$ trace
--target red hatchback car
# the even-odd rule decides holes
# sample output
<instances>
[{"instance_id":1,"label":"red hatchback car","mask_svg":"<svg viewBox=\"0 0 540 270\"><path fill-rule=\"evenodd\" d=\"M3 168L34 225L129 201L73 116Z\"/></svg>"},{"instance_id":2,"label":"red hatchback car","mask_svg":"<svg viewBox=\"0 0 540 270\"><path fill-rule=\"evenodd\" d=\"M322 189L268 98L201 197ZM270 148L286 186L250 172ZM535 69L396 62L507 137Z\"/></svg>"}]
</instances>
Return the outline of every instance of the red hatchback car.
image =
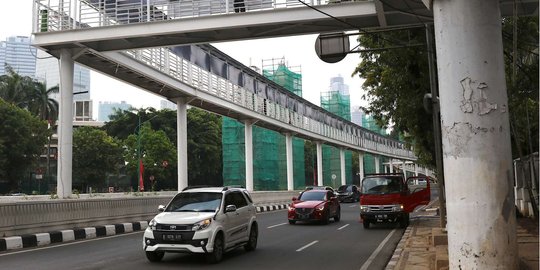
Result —
<instances>
[{"instance_id":1,"label":"red hatchback car","mask_svg":"<svg viewBox=\"0 0 540 270\"><path fill-rule=\"evenodd\" d=\"M333 191L325 190L308 190L303 192L302 192L298 198L294 197L292 202L288 208L288 219L290 224L294 224L298 221L319 221L325 224L329 223L330 218L333 218L336 222L340 220L340 204L336 196Z\"/></svg>"}]
</instances>

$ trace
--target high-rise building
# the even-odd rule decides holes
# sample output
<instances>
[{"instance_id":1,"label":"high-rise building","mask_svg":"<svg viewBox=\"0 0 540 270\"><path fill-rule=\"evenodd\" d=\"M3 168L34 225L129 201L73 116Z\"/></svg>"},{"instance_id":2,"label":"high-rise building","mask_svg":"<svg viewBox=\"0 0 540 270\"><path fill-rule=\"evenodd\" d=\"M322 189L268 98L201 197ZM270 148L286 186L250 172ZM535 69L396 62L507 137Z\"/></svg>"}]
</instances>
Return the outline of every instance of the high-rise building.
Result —
<instances>
[{"instance_id":1,"label":"high-rise building","mask_svg":"<svg viewBox=\"0 0 540 270\"><path fill-rule=\"evenodd\" d=\"M362 126L362 121L363 117L365 114L363 110L358 106L353 106L351 114L351 122L360 126Z\"/></svg>"},{"instance_id":2,"label":"high-rise building","mask_svg":"<svg viewBox=\"0 0 540 270\"><path fill-rule=\"evenodd\" d=\"M36 70L36 49L31 44L30 38L25 36L14 36L6 38L6 41L0 41L0 75L6 74L6 65L11 66L15 72L22 76L27 76L34 77Z\"/></svg>"},{"instance_id":3,"label":"high-rise building","mask_svg":"<svg viewBox=\"0 0 540 270\"><path fill-rule=\"evenodd\" d=\"M114 109L121 110L129 110L132 106L125 101L117 102L109 102L105 101L107 102L99 102L98 109L98 121L103 122L111 121L110 120L110 115L114 114Z\"/></svg>"},{"instance_id":4,"label":"high-rise building","mask_svg":"<svg viewBox=\"0 0 540 270\"><path fill-rule=\"evenodd\" d=\"M60 84L59 60L43 51L39 50L37 53L38 58L35 71L37 79L45 83L47 88L50 88ZM74 95L73 97L74 101L90 100L90 70L77 64L74 65L73 90ZM59 100L59 93L52 96L54 99Z\"/></svg>"},{"instance_id":5,"label":"high-rise building","mask_svg":"<svg viewBox=\"0 0 540 270\"><path fill-rule=\"evenodd\" d=\"M175 111L177 110L177 105L174 103L168 100L163 99L161 100L160 101L160 108L161 110L165 109L169 109Z\"/></svg>"}]
</instances>

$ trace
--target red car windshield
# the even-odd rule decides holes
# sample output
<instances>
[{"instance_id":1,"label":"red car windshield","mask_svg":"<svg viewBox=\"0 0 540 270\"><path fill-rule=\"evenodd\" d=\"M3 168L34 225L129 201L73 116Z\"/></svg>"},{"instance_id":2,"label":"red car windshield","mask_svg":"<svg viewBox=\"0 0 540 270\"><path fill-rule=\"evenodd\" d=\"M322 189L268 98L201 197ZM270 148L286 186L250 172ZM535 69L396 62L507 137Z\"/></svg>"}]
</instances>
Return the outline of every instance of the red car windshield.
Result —
<instances>
[{"instance_id":1,"label":"red car windshield","mask_svg":"<svg viewBox=\"0 0 540 270\"><path fill-rule=\"evenodd\" d=\"M326 192L305 192L301 194L301 195L298 199L302 201L324 201L325 199Z\"/></svg>"}]
</instances>

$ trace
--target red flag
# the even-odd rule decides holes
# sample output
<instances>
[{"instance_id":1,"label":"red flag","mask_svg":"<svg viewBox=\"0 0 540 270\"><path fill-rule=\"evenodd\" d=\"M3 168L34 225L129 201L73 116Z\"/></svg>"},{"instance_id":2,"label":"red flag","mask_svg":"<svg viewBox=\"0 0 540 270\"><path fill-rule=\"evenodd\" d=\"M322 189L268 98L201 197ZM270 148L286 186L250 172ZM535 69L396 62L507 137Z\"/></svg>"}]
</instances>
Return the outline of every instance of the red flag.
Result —
<instances>
[{"instance_id":1,"label":"red flag","mask_svg":"<svg viewBox=\"0 0 540 270\"><path fill-rule=\"evenodd\" d=\"M139 183L139 187L140 191L144 191L143 174L144 176L144 166L142 160L140 160L140 168Z\"/></svg>"}]
</instances>

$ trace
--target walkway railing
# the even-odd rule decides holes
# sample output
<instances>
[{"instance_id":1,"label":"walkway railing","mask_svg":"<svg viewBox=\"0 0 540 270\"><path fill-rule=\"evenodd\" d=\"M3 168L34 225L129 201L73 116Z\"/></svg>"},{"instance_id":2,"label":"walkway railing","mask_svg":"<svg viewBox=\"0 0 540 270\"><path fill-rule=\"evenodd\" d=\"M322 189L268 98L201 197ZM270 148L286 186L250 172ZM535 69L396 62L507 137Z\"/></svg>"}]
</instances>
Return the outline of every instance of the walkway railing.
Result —
<instances>
[{"instance_id":1,"label":"walkway railing","mask_svg":"<svg viewBox=\"0 0 540 270\"><path fill-rule=\"evenodd\" d=\"M125 54L196 89L220 98L225 101L221 106L228 107L227 102L237 105L263 116L258 121L270 118L281 122L280 129L286 129L291 126L304 131L305 137L313 137L313 133L321 137L330 139L334 145L407 160L416 160L413 151L403 143L368 130L329 112L292 93L213 47L209 45L190 45L170 48L165 47L127 51ZM148 2L144 0L90 0L86 1L68 0L35 0L34 18L41 18L36 25L41 31L68 30L86 27L98 27L117 24L137 23L168 18L169 10L167 5L184 5L183 13L176 14L175 17L192 16L196 2L198 7L215 1L166 1L161 0ZM297 1L277 1L259 0L257 7L254 1L248 0L244 3L253 9L293 7L303 5ZM221 12L234 12L225 7ZM327 0L316 4L327 4ZM143 20L146 13L148 21ZM227 7L231 4L224 1Z\"/></svg>"},{"instance_id":2,"label":"walkway railing","mask_svg":"<svg viewBox=\"0 0 540 270\"><path fill-rule=\"evenodd\" d=\"M297 0L35 0L35 10L40 16L39 21L33 25L39 25L34 32L57 31L90 27L101 27L122 24L127 24L207 16L235 13L299 7L305 4L312 6L330 4L336 4L343 1L313 0L306 0L301 2ZM56 23L46 23L52 21ZM75 20L68 19L75 18Z\"/></svg>"}]
</instances>

